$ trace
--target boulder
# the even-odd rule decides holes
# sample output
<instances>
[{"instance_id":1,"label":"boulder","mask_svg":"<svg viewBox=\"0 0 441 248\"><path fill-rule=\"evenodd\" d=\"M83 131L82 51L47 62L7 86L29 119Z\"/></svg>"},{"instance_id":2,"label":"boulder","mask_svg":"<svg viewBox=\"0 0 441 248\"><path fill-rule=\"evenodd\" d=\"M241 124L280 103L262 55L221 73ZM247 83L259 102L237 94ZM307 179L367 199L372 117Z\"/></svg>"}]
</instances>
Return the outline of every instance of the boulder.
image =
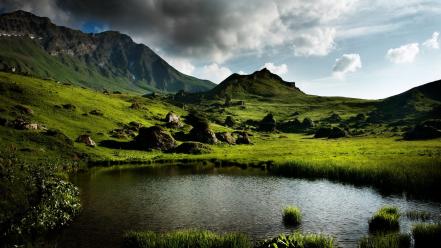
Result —
<instances>
[{"instance_id":1,"label":"boulder","mask_svg":"<svg viewBox=\"0 0 441 248\"><path fill-rule=\"evenodd\" d=\"M177 128L182 126L181 122L180 121L180 117L176 114L172 112L170 112L166 115L165 120L166 124L168 127L172 127Z\"/></svg>"},{"instance_id":2,"label":"boulder","mask_svg":"<svg viewBox=\"0 0 441 248\"><path fill-rule=\"evenodd\" d=\"M252 144L250 137L249 139L249 134L246 132L236 132L234 133L236 137L236 144Z\"/></svg>"},{"instance_id":3,"label":"boulder","mask_svg":"<svg viewBox=\"0 0 441 248\"><path fill-rule=\"evenodd\" d=\"M191 131L190 129L189 138L191 140L196 141L208 144L216 144L218 141L214 132L209 128L198 128L194 127Z\"/></svg>"},{"instance_id":4,"label":"boulder","mask_svg":"<svg viewBox=\"0 0 441 248\"><path fill-rule=\"evenodd\" d=\"M330 139L340 138L345 137L348 135L346 131L345 130L338 127L333 127L328 137Z\"/></svg>"},{"instance_id":5,"label":"boulder","mask_svg":"<svg viewBox=\"0 0 441 248\"><path fill-rule=\"evenodd\" d=\"M226 143L232 145L230 144L235 144L236 142L235 138L230 134L232 133L226 132L218 132L220 133L216 133L216 136L219 141Z\"/></svg>"},{"instance_id":6,"label":"boulder","mask_svg":"<svg viewBox=\"0 0 441 248\"><path fill-rule=\"evenodd\" d=\"M176 153L193 154L204 154L209 153L213 150L208 145L198 142L185 142L183 143L174 149L172 151Z\"/></svg>"},{"instance_id":7,"label":"boulder","mask_svg":"<svg viewBox=\"0 0 441 248\"><path fill-rule=\"evenodd\" d=\"M231 116L227 116L224 122L225 126L232 127L234 127L236 123L235 119Z\"/></svg>"},{"instance_id":8,"label":"boulder","mask_svg":"<svg viewBox=\"0 0 441 248\"><path fill-rule=\"evenodd\" d=\"M134 148L142 150L151 150L156 149L164 151L174 148L176 146L176 142L172 136L168 132L164 131L161 127L157 126L153 126L148 128L144 127L140 128L138 136L135 137L133 144Z\"/></svg>"},{"instance_id":9,"label":"boulder","mask_svg":"<svg viewBox=\"0 0 441 248\"><path fill-rule=\"evenodd\" d=\"M404 139L409 140L419 140L432 139L441 137L441 130L438 129L433 126L425 125L424 123L422 124L416 125L413 129L409 131L404 134Z\"/></svg>"},{"instance_id":10,"label":"boulder","mask_svg":"<svg viewBox=\"0 0 441 248\"><path fill-rule=\"evenodd\" d=\"M311 128L315 127L314 126L314 122L310 118L306 117L306 119L305 117L302 123L302 127L306 129Z\"/></svg>"},{"instance_id":11,"label":"boulder","mask_svg":"<svg viewBox=\"0 0 441 248\"><path fill-rule=\"evenodd\" d=\"M314 136L314 138L327 138L331 133L332 129L328 127L320 127L316 132Z\"/></svg>"},{"instance_id":12,"label":"boulder","mask_svg":"<svg viewBox=\"0 0 441 248\"><path fill-rule=\"evenodd\" d=\"M32 115L34 113L32 109L26 106L19 104L20 105L15 105L14 108L18 110L21 114L30 115Z\"/></svg>"},{"instance_id":13,"label":"boulder","mask_svg":"<svg viewBox=\"0 0 441 248\"><path fill-rule=\"evenodd\" d=\"M76 140L76 142L83 143L87 145L87 146L94 147L96 146L96 144L92 139L90 136L91 135L84 134L82 135L80 135Z\"/></svg>"},{"instance_id":14,"label":"boulder","mask_svg":"<svg viewBox=\"0 0 441 248\"><path fill-rule=\"evenodd\" d=\"M27 123L29 124L25 124L23 127L23 129L32 130L46 130L46 129L43 125L35 123Z\"/></svg>"},{"instance_id":15,"label":"boulder","mask_svg":"<svg viewBox=\"0 0 441 248\"><path fill-rule=\"evenodd\" d=\"M262 131L267 132L271 132L276 130L276 121L271 113L270 113L264 117L261 121L259 125L259 130Z\"/></svg>"},{"instance_id":16,"label":"boulder","mask_svg":"<svg viewBox=\"0 0 441 248\"><path fill-rule=\"evenodd\" d=\"M143 124L140 123L135 121L132 121L126 125L125 128L132 131L139 131L140 128L143 127Z\"/></svg>"},{"instance_id":17,"label":"boulder","mask_svg":"<svg viewBox=\"0 0 441 248\"><path fill-rule=\"evenodd\" d=\"M294 119L286 121L283 122L279 124L278 129L284 132L297 132L304 128L303 127L302 123L296 118L294 118Z\"/></svg>"},{"instance_id":18,"label":"boulder","mask_svg":"<svg viewBox=\"0 0 441 248\"><path fill-rule=\"evenodd\" d=\"M197 112L190 112L189 115L186 116L185 121L194 128L199 129L208 129L209 127L209 122L206 117L202 114Z\"/></svg>"},{"instance_id":19,"label":"boulder","mask_svg":"<svg viewBox=\"0 0 441 248\"><path fill-rule=\"evenodd\" d=\"M103 116L103 115L102 111L98 110L93 110L89 112L89 114L99 116Z\"/></svg>"},{"instance_id":20,"label":"boulder","mask_svg":"<svg viewBox=\"0 0 441 248\"><path fill-rule=\"evenodd\" d=\"M134 104L133 102L129 108L132 109L136 110L141 109L141 105L137 102L134 102Z\"/></svg>"},{"instance_id":21,"label":"boulder","mask_svg":"<svg viewBox=\"0 0 441 248\"><path fill-rule=\"evenodd\" d=\"M342 121L342 119L338 114L334 113L330 115L326 120L331 123L337 123Z\"/></svg>"},{"instance_id":22,"label":"boulder","mask_svg":"<svg viewBox=\"0 0 441 248\"><path fill-rule=\"evenodd\" d=\"M76 109L76 106L72 104L68 103L66 104L64 104L62 105L63 109L69 110L73 110L72 111Z\"/></svg>"}]
</instances>

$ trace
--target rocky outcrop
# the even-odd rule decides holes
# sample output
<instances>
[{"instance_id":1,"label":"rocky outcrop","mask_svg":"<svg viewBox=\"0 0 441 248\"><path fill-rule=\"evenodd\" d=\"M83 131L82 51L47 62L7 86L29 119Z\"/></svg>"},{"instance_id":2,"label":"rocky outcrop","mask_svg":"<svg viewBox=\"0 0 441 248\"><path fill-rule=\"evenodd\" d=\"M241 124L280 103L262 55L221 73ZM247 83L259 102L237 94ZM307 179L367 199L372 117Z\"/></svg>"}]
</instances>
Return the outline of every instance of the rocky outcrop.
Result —
<instances>
[{"instance_id":1,"label":"rocky outcrop","mask_svg":"<svg viewBox=\"0 0 441 248\"><path fill-rule=\"evenodd\" d=\"M404 134L404 139L409 140L421 140L432 139L441 137L441 121L437 120L438 121L432 120L431 121L427 121L417 125L412 129Z\"/></svg>"},{"instance_id":2,"label":"rocky outcrop","mask_svg":"<svg viewBox=\"0 0 441 248\"><path fill-rule=\"evenodd\" d=\"M213 150L207 145L199 142L185 142L183 143L171 151L176 153L193 154L204 154L209 153Z\"/></svg>"},{"instance_id":3,"label":"rocky outcrop","mask_svg":"<svg viewBox=\"0 0 441 248\"><path fill-rule=\"evenodd\" d=\"M80 135L76 140L76 142L83 143L90 147L95 147L96 145L95 141L93 141L90 135L84 134L82 135Z\"/></svg>"},{"instance_id":4,"label":"rocky outcrop","mask_svg":"<svg viewBox=\"0 0 441 248\"><path fill-rule=\"evenodd\" d=\"M176 142L172 136L167 132L158 126L147 127L149 128L144 127L139 129L139 133L132 142L133 148L141 150L151 150L155 149L165 151L173 148L176 146Z\"/></svg>"},{"instance_id":5,"label":"rocky outcrop","mask_svg":"<svg viewBox=\"0 0 441 248\"><path fill-rule=\"evenodd\" d=\"M261 121L259 125L259 130L262 131L267 132L271 132L276 130L276 121L271 113L270 113L264 117Z\"/></svg>"},{"instance_id":6,"label":"rocky outcrop","mask_svg":"<svg viewBox=\"0 0 441 248\"><path fill-rule=\"evenodd\" d=\"M220 133L216 133L216 136L219 141L226 143L231 145L236 143L236 140L231 133L227 132L218 132Z\"/></svg>"},{"instance_id":7,"label":"rocky outcrop","mask_svg":"<svg viewBox=\"0 0 441 248\"><path fill-rule=\"evenodd\" d=\"M208 144L216 144L218 141L214 132L209 128L198 128L194 127L191 131L190 129L189 138L190 140L195 141L196 141Z\"/></svg>"},{"instance_id":8,"label":"rocky outcrop","mask_svg":"<svg viewBox=\"0 0 441 248\"><path fill-rule=\"evenodd\" d=\"M315 133L314 138L327 138L331 133L332 129L328 127L320 127Z\"/></svg>"},{"instance_id":9,"label":"rocky outcrop","mask_svg":"<svg viewBox=\"0 0 441 248\"><path fill-rule=\"evenodd\" d=\"M238 131L233 133L236 139L236 144L252 144L251 140L249 136L251 136L246 132Z\"/></svg>"},{"instance_id":10,"label":"rocky outcrop","mask_svg":"<svg viewBox=\"0 0 441 248\"><path fill-rule=\"evenodd\" d=\"M176 128L182 127L182 123L180 121L180 117L176 114L173 112L169 112L166 116L164 121L166 122L167 127Z\"/></svg>"},{"instance_id":11,"label":"rocky outcrop","mask_svg":"<svg viewBox=\"0 0 441 248\"><path fill-rule=\"evenodd\" d=\"M329 139L333 139L340 138L348 136L347 132L345 130L338 127L333 127L328 137Z\"/></svg>"},{"instance_id":12,"label":"rocky outcrop","mask_svg":"<svg viewBox=\"0 0 441 248\"><path fill-rule=\"evenodd\" d=\"M225 126L232 127L234 127L236 123L235 119L231 116L227 116L224 122Z\"/></svg>"}]
</instances>

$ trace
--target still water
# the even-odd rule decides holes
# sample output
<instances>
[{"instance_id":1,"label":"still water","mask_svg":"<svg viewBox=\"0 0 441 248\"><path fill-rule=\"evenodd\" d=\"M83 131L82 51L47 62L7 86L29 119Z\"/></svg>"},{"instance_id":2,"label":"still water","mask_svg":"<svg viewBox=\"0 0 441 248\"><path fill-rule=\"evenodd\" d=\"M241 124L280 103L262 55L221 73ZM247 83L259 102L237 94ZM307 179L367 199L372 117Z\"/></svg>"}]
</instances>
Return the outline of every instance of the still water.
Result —
<instances>
[{"instance_id":1,"label":"still water","mask_svg":"<svg viewBox=\"0 0 441 248\"><path fill-rule=\"evenodd\" d=\"M97 169L89 173L77 176L74 181L80 188L83 207L82 213L71 226L65 229L57 239L58 247L120 247L123 233L127 230L142 230L167 231L184 228L195 228L206 229L222 233L234 231L247 234L256 241L298 229L304 232L324 233L334 236L340 247L355 247L358 240L368 233L368 219L377 209L384 205L394 205L399 207L401 211L416 210L424 210L439 216L441 212L441 204L436 202L412 200L399 196L383 196L371 188L345 185L325 180L307 180L270 176L259 170L232 168L211 168L196 166L145 166L137 168ZM282 221L282 208L291 204L300 206L303 216L303 222L298 228L286 227ZM412 223L403 216L400 221L401 232L409 232Z\"/></svg>"}]
</instances>

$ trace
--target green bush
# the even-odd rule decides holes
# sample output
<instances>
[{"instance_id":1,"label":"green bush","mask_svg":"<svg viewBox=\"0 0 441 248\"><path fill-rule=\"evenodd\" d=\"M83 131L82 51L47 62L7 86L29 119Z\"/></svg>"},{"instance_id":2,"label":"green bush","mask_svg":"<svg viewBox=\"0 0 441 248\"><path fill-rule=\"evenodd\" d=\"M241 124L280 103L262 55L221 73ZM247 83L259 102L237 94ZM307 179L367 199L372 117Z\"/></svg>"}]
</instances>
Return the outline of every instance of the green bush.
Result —
<instances>
[{"instance_id":1,"label":"green bush","mask_svg":"<svg viewBox=\"0 0 441 248\"><path fill-rule=\"evenodd\" d=\"M333 238L331 237L319 234L303 234L298 232L294 232L293 234L287 235L282 234L275 238L268 240L266 240L255 247L259 248L331 248L336 247Z\"/></svg>"},{"instance_id":2,"label":"green bush","mask_svg":"<svg viewBox=\"0 0 441 248\"><path fill-rule=\"evenodd\" d=\"M285 224L292 225L297 225L301 223L302 215L301 217L301 212L299 208L295 206L289 206L283 209L283 220Z\"/></svg>"},{"instance_id":3,"label":"green bush","mask_svg":"<svg viewBox=\"0 0 441 248\"><path fill-rule=\"evenodd\" d=\"M372 232L384 232L395 231L399 230L399 221L400 215L397 207L387 206L381 208L373 215L369 221L369 231Z\"/></svg>"},{"instance_id":4,"label":"green bush","mask_svg":"<svg viewBox=\"0 0 441 248\"><path fill-rule=\"evenodd\" d=\"M229 233L221 235L209 231L199 230L180 230L164 233L157 233L149 231L143 232L129 232L124 235L123 247L128 248L176 248L187 247L210 248L251 248L251 243L248 237L242 234L234 233Z\"/></svg>"},{"instance_id":5,"label":"green bush","mask_svg":"<svg viewBox=\"0 0 441 248\"><path fill-rule=\"evenodd\" d=\"M364 238L360 240L359 244L359 248L406 248L410 247L410 236L407 234L403 234L395 233L397 234L377 235L369 236Z\"/></svg>"},{"instance_id":6,"label":"green bush","mask_svg":"<svg viewBox=\"0 0 441 248\"><path fill-rule=\"evenodd\" d=\"M413 226L412 232L415 242L415 247L417 248L422 247L426 248L435 247L441 247L441 223L438 223L434 224L417 224Z\"/></svg>"}]
</instances>

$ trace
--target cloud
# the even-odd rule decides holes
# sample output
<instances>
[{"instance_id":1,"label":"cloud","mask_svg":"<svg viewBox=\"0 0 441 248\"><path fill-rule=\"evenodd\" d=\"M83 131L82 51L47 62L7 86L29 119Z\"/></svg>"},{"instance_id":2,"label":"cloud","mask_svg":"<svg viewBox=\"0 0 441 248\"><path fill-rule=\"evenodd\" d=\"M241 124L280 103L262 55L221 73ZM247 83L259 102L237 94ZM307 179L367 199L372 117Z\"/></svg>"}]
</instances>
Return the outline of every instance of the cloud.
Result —
<instances>
[{"instance_id":1,"label":"cloud","mask_svg":"<svg viewBox=\"0 0 441 248\"><path fill-rule=\"evenodd\" d=\"M343 54L342 57L336 59L336 61L333 68L333 75L338 78L344 78L344 76L348 73L357 71L357 70L362 68L362 64L360 55L358 54Z\"/></svg>"},{"instance_id":2,"label":"cloud","mask_svg":"<svg viewBox=\"0 0 441 248\"><path fill-rule=\"evenodd\" d=\"M432 35L432 37L424 42L423 45L424 46L428 48L437 49L439 49L439 34L438 32L434 32Z\"/></svg>"},{"instance_id":3,"label":"cloud","mask_svg":"<svg viewBox=\"0 0 441 248\"><path fill-rule=\"evenodd\" d=\"M168 63L176 69L181 72L188 75L193 75L194 70L195 72L195 67L189 60L181 58L175 58L166 56L162 56L167 63Z\"/></svg>"},{"instance_id":4,"label":"cloud","mask_svg":"<svg viewBox=\"0 0 441 248\"><path fill-rule=\"evenodd\" d=\"M294 39L293 42L294 52L295 56L306 56L304 57L313 56L324 56L328 54L335 46L334 39L337 31L333 28L328 28L322 29L318 28L302 34Z\"/></svg>"},{"instance_id":5,"label":"cloud","mask_svg":"<svg viewBox=\"0 0 441 248\"><path fill-rule=\"evenodd\" d=\"M397 64L404 63L412 63L415 59L416 57L419 53L419 44L417 43L411 43L399 47L397 48L392 48L387 51L386 57L392 62Z\"/></svg>"},{"instance_id":6,"label":"cloud","mask_svg":"<svg viewBox=\"0 0 441 248\"><path fill-rule=\"evenodd\" d=\"M288 68L286 64L276 65L272 63L265 63L263 67L261 68L266 68L273 73L280 75L286 74L288 72Z\"/></svg>"},{"instance_id":7,"label":"cloud","mask_svg":"<svg viewBox=\"0 0 441 248\"><path fill-rule=\"evenodd\" d=\"M216 63L212 63L212 64L204 66L198 76L204 79L208 79L215 83L219 83L225 79L232 74L231 70L229 68L220 66Z\"/></svg>"}]
</instances>

